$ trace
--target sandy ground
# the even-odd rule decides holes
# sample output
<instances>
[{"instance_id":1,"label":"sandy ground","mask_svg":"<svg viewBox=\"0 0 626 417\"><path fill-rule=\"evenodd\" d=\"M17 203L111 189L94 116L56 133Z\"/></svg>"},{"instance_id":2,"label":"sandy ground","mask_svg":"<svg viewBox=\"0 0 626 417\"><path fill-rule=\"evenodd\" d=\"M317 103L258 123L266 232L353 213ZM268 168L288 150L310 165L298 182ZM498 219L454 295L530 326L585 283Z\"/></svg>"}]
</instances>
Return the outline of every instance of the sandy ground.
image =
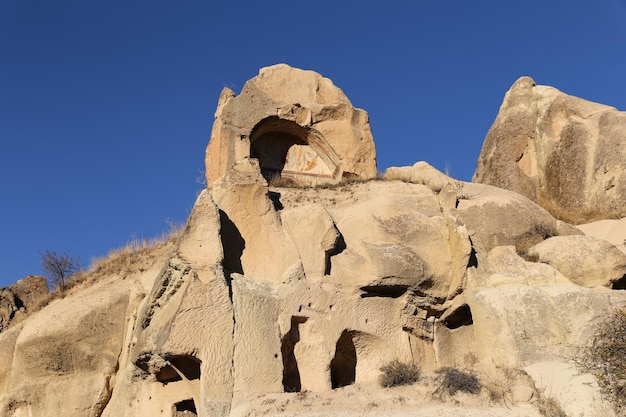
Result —
<instances>
[{"instance_id":1,"label":"sandy ground","mask_svg":"<svg viewBox=\"0 0 626 417\"><path fill-rule=\"evenodd\" d=\"M304 392L298 393L270 394L258 397L244 407L233 411L232 415L251 417L269 416L300 417L343 416L347 417L366 416L427 417L542 417L535 407L529 403L510 405L492 403L485 389L480 395L457 394L453 397L438 398L431 393L437 388L431 383L418 383L414 385L390 388L382 388L375 384L358 384L322 393Z\"/></svg>"}]
</instances>

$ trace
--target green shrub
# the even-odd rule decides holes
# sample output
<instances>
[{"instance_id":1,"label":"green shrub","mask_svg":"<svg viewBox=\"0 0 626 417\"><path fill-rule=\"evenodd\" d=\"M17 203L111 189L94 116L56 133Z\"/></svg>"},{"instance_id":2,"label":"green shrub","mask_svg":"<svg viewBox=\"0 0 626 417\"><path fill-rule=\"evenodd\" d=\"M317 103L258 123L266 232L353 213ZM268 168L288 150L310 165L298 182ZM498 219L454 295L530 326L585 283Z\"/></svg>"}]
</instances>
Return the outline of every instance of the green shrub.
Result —
<instances>
[{"instance_id":1,"label":"green shrub","mask_svg":"<svg viewBox=\"0 0 626 417\"><path fill-rule=\"evenodd\" d=\"M435 371L439 375L437 380L440 384L433 394L434 395L441 397L446 394L453 396L458 392L462 392L476 395L480 393L482 388L482 385L476 376L464 371L449 367L445 367Z\"/></svg>"},{"instance_id":2,"label":"green shrub","mask_svg":"<svg viewBox=\"0 0 626 417\"><path fill-rule=\"evenodd\" d=\"M380 369L382 373L379 378L379 382L382 387L392 387L402 385L407 385L412 384L418 381L420 377L420 370L417 364L400 362L399 360L394 360L382 366Z\"/></svg>"},{"instance_id":3,"label":"green shrub","mask_svg":"<svg viewBox=\"0 0 626 417\"><path fill-rule=\"evenodd\" d=\"M613 406L618 415L624 415L626 411L626 310L620 310L613 313L598 326L588 345L580 348L576 362L581 369L594 375L597 379L602 392Z\"/></svg>"}]
</instances>

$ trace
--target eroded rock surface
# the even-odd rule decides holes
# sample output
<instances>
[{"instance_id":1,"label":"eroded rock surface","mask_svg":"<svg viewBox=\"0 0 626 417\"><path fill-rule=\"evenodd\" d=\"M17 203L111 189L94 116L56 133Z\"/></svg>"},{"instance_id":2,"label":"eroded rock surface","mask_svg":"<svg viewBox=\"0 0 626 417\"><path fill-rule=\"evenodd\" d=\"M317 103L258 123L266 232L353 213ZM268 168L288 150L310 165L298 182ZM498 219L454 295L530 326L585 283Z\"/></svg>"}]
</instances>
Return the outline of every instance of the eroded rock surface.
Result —
<instances>
[{"instance_id":1,"label":"eroded rock surface","mask_svg":"<svg viewBox=\"0 0 626 417\"><path fill-rule=\"evenodd\" d=\"M355 109L332 83L316 74L281 65L265 69L245 86L239 98L226 89L221 96L207 160L208 188L200 193L180 237L135 272L124 269L101 278L94 286L74 291L0 333L0 416L15 417L81 417L305 415L414 415L416 407L431 416L539 416L533 405L539 394L548 392L570 416L593 417L598 409L610 417L594 376L576 371L569 361L609 313L626 305L624 253L610 243L586 235L521 194L484 184L456 181L421 161L410 167L390 167L382 180L340 182L317 187L292 185L312 183L310 173L279 159L295 150L294 156L308 155L330 164L331 172L368 177L375 175L375 160L363 112ZM452 404L432 403L433 378L405 390L381 389L377 384L381 366L393 360L417 363L426 374L446 366L473 371L485 384L485 391L478 397L455 396ZM292 168L290 188L273 181L272 170ZM517 90L534 88L524 79L509 96L524 95ZM343 142L331 138L347 129L353 133ZM26 301L31 291L15 291ZM344 174L323 178L337 182ZM493 396L501 396L500 405L494 405Z\"/></svg>"},{"instance_id":2,"label":"eroded rock surface","mask_svg":"<svg viewBox=\"0 0 626 417\"><path fill-rule=\"evenodd\" d=\"M292 181L299 184L335 183L345 178L370 178L376 176L375 148L369 124L369 117L364 110L354 108L345 94L328 79L312 71L307 71L280 64L261 69L258 75L247 82L238 96L226 87L220 96L210 141L207 147L205 160L207 185L211 187L216 180L226 174L230 166L242 158L249 157L258 159L263 176L268 180Z\"/></svg>"},{"instance_id":3,"label":"eroded rock surface","mask_svg":"<svg viewBox=\"0 0 626 417\"><path fill-rule=\"evenodd\" d=\"M506 94L498 115L484 142L473 181L488 184L518 192L543 206L558 218L576 224L626 216L626 206L623 201L626 194L626 172L623 165L626 160L626 114L606 105L595 103L563 93L552 87L537 85L530 77L523 77L516 81Z\"/></svg>"}]
</instances>

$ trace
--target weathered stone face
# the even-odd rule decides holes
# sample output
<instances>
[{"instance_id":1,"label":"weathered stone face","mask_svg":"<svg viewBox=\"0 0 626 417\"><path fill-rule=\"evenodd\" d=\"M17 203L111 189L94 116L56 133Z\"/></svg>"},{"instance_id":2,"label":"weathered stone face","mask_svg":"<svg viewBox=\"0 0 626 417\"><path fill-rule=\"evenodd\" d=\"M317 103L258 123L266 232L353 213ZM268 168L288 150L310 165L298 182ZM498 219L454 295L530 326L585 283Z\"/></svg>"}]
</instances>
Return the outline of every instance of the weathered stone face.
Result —
<instances>
[{"instance_id":1,"label":"weathered stone face","mask_svg":"<svg viewBox=\"0 0 626 417\"><path fill-rule=\"evenodd\" d=\"M626 158L626 114L611 107L567 95L554 88L536 85L530 77L521 77L506 94L498 115L486 137L473 180L518 192L541 205L557 218L576 224L610 218L626 217L626 207L624 200L626 193L626 173L624 169Z\"/></svg>"},{"instance_id":2,"label":"weathered stone face","mask_svg":"<svg viewBox=\"0 0 626 417\"><path fill-rule=\"evenodd\" d=\"M354 108L344 93L329 80L314 72L292 68L284 64L261 69L259 75L247 82L238 96L229 89L224 89L219 100L210 141L207 147L205 160L207 186L211 188L216 179L224 175L229 167L242 158L249 157L258 159L262 174L268 182L280 178L302 184L335 183L346 177L370 178L376 176L375 148L369 125L368 115L365 111Z\"/></svg>"}]
</instances>

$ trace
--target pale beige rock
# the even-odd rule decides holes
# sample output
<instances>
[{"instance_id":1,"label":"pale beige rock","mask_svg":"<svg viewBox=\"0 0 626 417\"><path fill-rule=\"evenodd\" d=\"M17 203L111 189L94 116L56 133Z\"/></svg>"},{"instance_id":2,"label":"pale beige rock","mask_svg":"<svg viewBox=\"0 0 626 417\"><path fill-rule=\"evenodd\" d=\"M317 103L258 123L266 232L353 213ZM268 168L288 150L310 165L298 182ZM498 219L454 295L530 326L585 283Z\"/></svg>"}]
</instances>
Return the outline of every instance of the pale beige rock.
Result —
<instances>
[{"instance_id":1,"label":"pale beige rock","mask_svg":"<svg viewBox=\"0 0 626 417\"><path fill-rule=\"evenodd\" d=\"M336 247L339 234L332 219L324 207L318 204L313 204L308 206L282 210L281 215L282 223L296 245L301 259L307 280L320 283L328 271L331 253Z\"/></svg>"},{"instance_id":2,"label":"pale beige rock","mask_svg":"<svg viewBox=\"0 0 626 417\"><path fill-rule=\"evenodd\" d=\"M226 87L220 96L210 141L207 147L205 160L207 185L211 188L216 180L224 175L235 162L246 157L258 158L265 179L281 177L305 184L333 182L352 177L368 178L377 176L375 149L367 113L363 110L354 108L344 93L329 80L312 71L306 71L280 64L261 69L258 75L247 82L238 96Z\"/></svg>"},{"instance_id":3,"label":"pale beige rock","mask_svg":"<svg viewBox=\"0 0 626 417\"><path fill-rule=\"evenodd\" d=\"M125 320L129 299L129 286L108 287L105 291L102 285L88 289L80 298L68 298L53 302L43 310L30 316L17 336L13 357L11 379L2 399L3 412L13 406L13 415L48 416L52 410L66 416L98 416L106 404L110 383L115 377L117 362L122 348Z\"/></svg>"},{"instance_id":4,"label":"pale beige rock","mask_svg":"<svg viewBox=\"0 0 626 417\"><path fill-rule=\"evenodd\" d=\"M499 246L489 251L487 258L487 270L483 272L483 276L479 283L475 284L477 286L499 286L511 284L540 285L551 284L566 284L570 282L560 271L547 264L526 261L517 254L514 246Z\"/></svg>"},{"instance_id":5,"label":"pale beige rock","mask_svg":"<svg viewBox=\"0 0 626 417\"><path fill-rule=\"evenodd\" d=\"M603 396L594 377L589 374L583 374L574 365L563 360L559 361L538 362L524 368L538 383L543 395L548 398L553 398L561 408L568 416L587 417L617 417Z\"/></svg>"},{"instance_id":6,"label":"pale beige rock","mask_svg":"<svg viewBox=\"0 0 626 417\"><path fill-rule=\"evenodd\" d=\"M214 184L212 191L213 198L220 211L225 229L223 235L229 241L223 241L226 246L225 269L264 281L279 282L302 278L302 264L294 242L282 226L280 218L269 198L267 184L260 172L258 162L254 159L244 159L236 163L228 173Z\"/></svg>"},{"instance_id":7,"label":"pale beige rock","mask_svg":"<svg viewBox=\"0 0 626 417\"><path fill-rule=\"evenodd\" d=\"M595 222L585 224L581 224L576 227L584 233L584 234L605 240L614 245L619 249L626 253L626 217L618 220L602 220Z\"/></svg>"},{"instance_id":8,"label":"pale beige rock","mask_svg":"<svg viewBox=\"0 0 626 417\"><path fill-rule=\"evenodd\" d=\"M626 175L623 168L626 157L626 144L623 139L626 134L626 114L611 107L567 95L554 88L537 85L530 77L523 77L516 81L506 94L498 115L484 142L473 181L492 185L518 192L545 207L556 217L574 224L625 216Z\"/></svg>"},{"instance_id":9,"label":"pale beige rock","mask_svg":"<svg viewBox=\"0 0 626 417\"><path fill-rule=\"evenodd\" d=\"M583 235L574 235L570 236L558 236L550 238L528 249L528 255L534 258L539 262L544 262L557 269L573 283L588 287L601 286L617 288L623 288L626 284L626 255L615 247L606 241Z\"/></svg>"},{"instance_id":10,"label":"pale beige rock","mask_svg":"<svg viewBox=\"0 0 626 417\"><path fill-rule=\"evenodd\" d=\"M576 412L581 414L568 414L594 417L598 415L589 411L606 409L606 403L598 391L593 377L571 367L570 360L576 353L578 347L586 344L594 331L594 326L615 309L626 307L626 296L623 292L604 289L597 290L567 284L538 286L518 285L508 285L495 288L478 288L465 291L435 325L435 346L440 365L461 367L468 362L468 358L477 363L479 368L491 364L501 369L523 369L532 376L538 390L544 390L545 396L554 399L569 413ZM566 366L568 372L557 377Z\"/></svg>"},{"instance_id":11,"label":"pale beige rock","mask_svg":"<svg viewBox=\"0 0 626 417\"><path fill-rule=\"evenodd\" d=\"M478 254L479 258L495 247L500 246L515 245L517 252L524 252L531 246L547 238L557 234L557 221L547 211L520 194L513 192L482 184L470 183L460 183L457 208L458 214L466 226Z\"/></svg>"},{"instance_id":12,"label":"pale beige rock","mask_svg":"<svg viewBox=\"0 0 626 417\"><path fill-rule=\"evenodd\" d=\"M410 167L391 167L386 170L384 176L385 180L398 180L425 185L435 192L439 192L447 185L455 185L457 181L437 170L426 162L420 161Z\"/></svg>"}]
</instances>

